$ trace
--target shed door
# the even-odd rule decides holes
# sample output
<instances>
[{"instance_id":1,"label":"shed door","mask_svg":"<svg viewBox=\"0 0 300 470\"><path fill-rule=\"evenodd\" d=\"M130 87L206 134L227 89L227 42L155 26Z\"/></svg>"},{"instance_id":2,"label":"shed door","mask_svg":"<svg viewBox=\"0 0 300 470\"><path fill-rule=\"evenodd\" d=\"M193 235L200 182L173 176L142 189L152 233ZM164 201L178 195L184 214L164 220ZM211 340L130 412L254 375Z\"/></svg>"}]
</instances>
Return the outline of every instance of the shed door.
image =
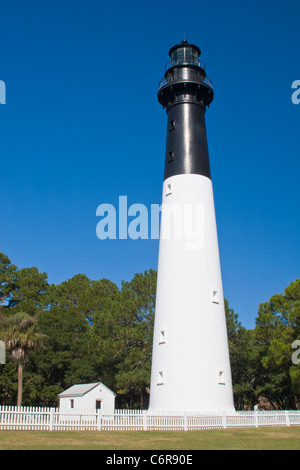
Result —
<instances>
[{"instance_id":1,"label":"shed door","mask_svg":"<svg viewBox=\"0 0 300 470\"><path fill-rule=\"evenodd\" d=\"M102 400L98 400L97 398L96 403L96 410L101 410L101 404Z\"/></svg>"}]
</instances>

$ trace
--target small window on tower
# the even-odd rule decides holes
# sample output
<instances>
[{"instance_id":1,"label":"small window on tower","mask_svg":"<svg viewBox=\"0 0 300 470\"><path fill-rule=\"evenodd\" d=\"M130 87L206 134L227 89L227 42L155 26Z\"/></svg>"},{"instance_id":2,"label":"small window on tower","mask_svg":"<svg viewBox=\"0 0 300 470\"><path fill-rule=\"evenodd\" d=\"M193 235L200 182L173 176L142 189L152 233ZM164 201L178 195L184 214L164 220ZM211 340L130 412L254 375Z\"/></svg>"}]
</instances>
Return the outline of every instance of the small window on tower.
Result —
<instances>
[{"instance_id":1,"label":"small window on tower","mask_svg":"<svg viewBox=\"0 0 300 470\"><path fill-rule=\"evenodd\" d=\"M168 124L168 130L171 131L175 129L176 125L176 121L174 120L170 120Z\"/></svg>"},{"instance_id":2,"label":"small window on tower","mask_svg":"<svg viewBox=\"0 0 300 470\"><path fill-rule=\"evenodd\" d=\"M175 155L174 151L169 151L168 154L168 160L169 162L174 160L175 159Z\"/></svg>"},{"instance_id":3,"label":"small window on tower","mask_svg":"<svg viewBox=\"0 0 300 470\"><path fill-rule=\"evenodd\" d=\"M73 409L74 407L74 399L70 399L70 408Z\"/></svg>"}]
</instances>

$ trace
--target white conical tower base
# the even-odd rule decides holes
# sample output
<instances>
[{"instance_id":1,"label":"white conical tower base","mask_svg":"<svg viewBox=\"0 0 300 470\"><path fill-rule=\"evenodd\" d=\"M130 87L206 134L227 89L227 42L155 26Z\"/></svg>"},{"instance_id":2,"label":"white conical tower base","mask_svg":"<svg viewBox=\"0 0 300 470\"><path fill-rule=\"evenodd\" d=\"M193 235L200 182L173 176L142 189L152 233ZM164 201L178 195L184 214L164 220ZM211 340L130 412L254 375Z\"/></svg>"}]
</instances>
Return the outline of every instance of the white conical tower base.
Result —
<instances>
[{"instance_id":1,"label":"white conical tower base","mask_svg":"<svg viewBox=\"0 0 300 470\"><path fill-rule=\"evenodd\" d=\"M159 252L158 273L151 380L150 401L149 412L187 411L233 414L234 409L225 314L212 184L210 179L202 175L186 174L171 177L165 180L163 188L163 203ZM176 224L168 224L174 213Z\"/></svg>"}]
</instances>

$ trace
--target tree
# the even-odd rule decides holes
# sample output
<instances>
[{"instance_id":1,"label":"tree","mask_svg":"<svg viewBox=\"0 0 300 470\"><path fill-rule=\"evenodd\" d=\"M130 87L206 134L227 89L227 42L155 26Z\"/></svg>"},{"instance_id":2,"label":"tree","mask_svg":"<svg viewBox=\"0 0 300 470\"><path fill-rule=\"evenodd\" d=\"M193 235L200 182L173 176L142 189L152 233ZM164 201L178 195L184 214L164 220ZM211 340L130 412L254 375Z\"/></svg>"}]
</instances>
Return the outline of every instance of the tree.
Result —
<instances>
[{"instance_id":1,"label":"tree","mask_svg":"<svg viewBox=\"0 0 300 470\"><path fill-rule=\"evenodd\" d=\"M106 306L99 319L95 318L93 333L98 337L98 346L102 353L102 370L107 384L118 393L118 406L124 406L144 408L148 403L150 380L150 375L152 348L153 321L154 317L156 284L156 271L150 270L143 273L136 274L131 282L123 282L121 290L114 296Z\"/></svg>"},{"instance_id":2,"label":"tree","mask_svg":"<svg viewBox=\"0 0 300 470\"><path fill-rule=\"evenodd\" d=\"M135 275L131 282L122 283L123 304L126 306L124 318L126 319L123 336L126 341L122 353L124 358L119 365L116 379L119 389L131 402L131 406L137 406L142 409L148 405L150 385L153 332L156 292L156 286L157 274L155 270L150 270Z\"/></svg>"},{"instance_id":3,"label":"tree","mask_svg":"<svg viewBox=\"0 0 300 470\"><path fill-rule=\"evenodd\" d=\"M15 289L16 283L16 277L17 267L11 264L11 261L8 256L0 252L0 311L4 311L5 309L9 308L12 300L12 296L11 292Z\"/></svg>"},{"instance_id":4,"label":"tree","mask_svg":"<svg viewBox=\"0 0 300 470\"><path fill-rule=\"evenodd\" d=\"M101 381L114 388L115 384L115 371L111 366L111 354L105 355L102 340L103 334L103 318L113 311L114 299L119 293L118 287L110 281L105 279L93 281L83 274L78 274L58 285L51 285L47 292L47 304L39 315L39 324L40 330L45 336L43 350L32 354L29 361L27 369L31 375L26 384L25 397L28 402L48 406L53 406L57 404L57 396L61 391L75 383Z\"/></svg>"},{"instance_id":5,"label":"tree","mask_svg":"<svg viewBox=\"0 0 300 470\"><path fill-rule=\"evenodd\" d=\"M259 306L258 316L256 320L255 337L255 349L257 353L258 365L256 396L262 395L266 397L274 407L285 408L296 408L300 398L300 377L299 366L292 364L292 345L295 340L300 340L300 278L292 283L285 289L284 294L277 294L271 297L269 301L264 303Z\"/></svg>"},{"instance_id":6,"label":"tree","mask_svg":"<svg viewBox=\"0 0 300 470\"><path fill-rule=\"evenodd\" d=\"M23 311L33 316L42 310L48 304L48 297L47 295L49 287L47 280L47 273L40 273L36 267L32 267L30 268L23 268L15 271L14 276L14 282L10 292L10 300L9 305L10 313L18 311Z\"/></svg>"},{"instance_id":7,"label":"tree","mask_svg":"<svg viewBox=\"0 0 300 470\"><path fill-rule=\"evenodd\" d=\"M37 348L41 343L42 337L38 332L36 318L35 318L21 311L16 313L8 318L2 316L1 321L2 326L1 336L4 340L6 345L6 349L11 352L13 359L15 359L18 365L18 387L17 406L22 406L23 378L23 374L24 364L29 355L32 350Z\"/></svg>"},{"instance_id":8,"label":"tree","mask_svg":"<svg viewBox=\"0 0 300 470\"><path fill-rule=\"evenodd\" d=\"M32 405L54 406L61 391L75 383L101 381L118 393L117 407L146 408L148 404L150 380L154 315L156 292L156 271L151 270L136 274L130 282L123 282L120 289L108 279L90 280L85 274L78 274L58 285L48 285L47 273L40 273L36 267L18 269L5 254L0 253L0 338L6 341L7 349L11 351L11 356L7 356L7 364L1 368L0 389L2 403L13 404L16 398L18 386L18 403L25 402ZM255 330L246 330L238 320L238 316L224 298L235 405L237 409L252 408L260 396L266 397L275 408L296 408L300 401L300 368L298 363L292 361L292 356L295 351L292 346L300 341L300 280L296 280L285 289L284 294L276 294L259 307ZM16 368L13 358L19 364Z\"/></svg>"},{"instance_id":9,"label":"tree","mask_svg":"<svg viewBox=\"0 0 300 470\"><path fill-rule=\"evenodd\" d=\"M229 348L232 378L234 400L236 409L243 409L248 407L253 408L256 401L254 390L254 386L255 372L253 367L252 352L252 331L244 329L238 319L238 315L229 306L228 300L224 299L226 317Z\"/></svg>"}]
</instances>

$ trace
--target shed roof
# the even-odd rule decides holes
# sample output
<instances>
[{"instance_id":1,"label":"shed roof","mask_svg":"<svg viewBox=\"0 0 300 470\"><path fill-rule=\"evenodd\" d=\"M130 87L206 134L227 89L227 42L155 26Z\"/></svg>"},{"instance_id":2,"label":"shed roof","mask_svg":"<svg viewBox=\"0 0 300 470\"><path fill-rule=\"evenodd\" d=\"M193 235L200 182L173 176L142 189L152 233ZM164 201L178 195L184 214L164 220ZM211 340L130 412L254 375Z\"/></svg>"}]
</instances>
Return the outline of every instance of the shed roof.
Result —
<instances>
[{"instance_id":1,"label":"shed roof","mask_svg":"<svg viewBox=\"0 0 300 470\"><path fill-rule=\"evenodd\" d=\"M59 397L81 396L85 395L87 393L99 385L106 388L109 391L115 396L116 396L116 394L101 382L96 382L98 383L80 384L76 384L67 389L61 393L60 392Z\"/></svg>"}]
</instances>

